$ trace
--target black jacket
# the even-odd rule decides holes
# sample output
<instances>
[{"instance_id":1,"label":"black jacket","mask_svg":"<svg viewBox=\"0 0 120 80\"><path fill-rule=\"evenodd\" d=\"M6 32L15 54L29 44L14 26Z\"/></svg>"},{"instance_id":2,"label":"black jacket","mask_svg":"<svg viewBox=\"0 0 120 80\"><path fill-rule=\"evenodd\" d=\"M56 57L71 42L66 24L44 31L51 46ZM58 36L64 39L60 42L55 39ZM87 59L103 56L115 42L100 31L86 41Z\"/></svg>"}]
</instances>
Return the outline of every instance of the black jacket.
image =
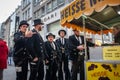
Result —
<instances>
[{"instance_id":1,"label":"black jacket","mask_svg":"<svg viewBox=\"0 0 120 80\"><path fill-rule=\"evenodd\" d=\"M78 40L76 39L75 35L73 35L69 37L70 47L69 45L70 51L70 56L72 60L74 60L78 58L79 49L78 51L77 46L82 45L84 45L84 38L85 37L81 36L80 35L82 43L80 44ZM87 47L94 46L94 44L90 42L86 41L87 50L89 48ZM88 56L89 58L89 55Z\"/></svg>"},{"instance_id":2,"label":"black jacket","mask_svg":"<svg viewBox=\"0 0 120 80\"><path fill-rule=\"evenodd\" d=\"M23 35L25 34L20 31L19 31L15 33L14 36L14 50L13 57L16 57L21 59L27 57L28 54L26 46L27 42L27 38Z\"/></svg>"},{"instance_id":3,"label":"black jacket","mask_svg":"<svg viewBox=\"0 0 120 80\"><path fill-rule=\"evenodd\" d=\"M45 60L46 58L49 62L53 60L54 53L52 52L56 52L56 54L57 58L55 59L60 60L61 60L61 55L59 51L58 45L54 42L56 48L55 51L52 47L50 42L48 41L45 42L45 47L46 51Z\"/></svg>"},{"instance_id":4,"label":"black jacket","mask_svg":"<svg viewBox=\"0 0 120 80\"><path fill-rule=\"evenodd\" d=\"M36 32L36 34L32 34L34 35L30 38L29 38L28 42L27 47L29 50L30 54L32 57L33 60L36 56L37 57L42 60L44 59L44 42L40 34L34 29L33 28L32 32Z\"/></svg>"},{"instance_id":5,"label":"black jacket","mask_svg":"<svg viewBox=\"0 0 120 80\"><path fill-rule=\"evenodd\" d=\"M57 43L61 54L65 54L65 56L69 56L69 40L66 38L64 38L64 42L65 40L64 45L61 43L61 39L60 38L56 40L56 44ZM64 48L64 53L62 53L62 48Z\"/></svg>"}]
</instances>

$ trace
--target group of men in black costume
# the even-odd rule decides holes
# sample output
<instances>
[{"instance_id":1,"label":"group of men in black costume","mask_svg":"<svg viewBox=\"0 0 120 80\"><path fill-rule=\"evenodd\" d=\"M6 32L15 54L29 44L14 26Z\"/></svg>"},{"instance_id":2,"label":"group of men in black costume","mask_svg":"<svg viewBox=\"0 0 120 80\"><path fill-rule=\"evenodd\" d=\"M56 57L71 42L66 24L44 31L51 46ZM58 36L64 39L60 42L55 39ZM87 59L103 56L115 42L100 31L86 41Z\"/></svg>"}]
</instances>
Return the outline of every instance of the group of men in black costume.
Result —
<instances>
[{"instance_id":1,"label":"group of men in black costume","mask_svg":"<svg viewBox=\"0 0 120 80\"><path fill-rule=\"evenodd\" d=\"M46 36L47 41L44 42L39 32L40 31L41 31L43 23L42 23L41 19L36 19L35 18L33 27L34 26L33 30L29 31L27 31L27 29L29 25L26 20L21 21L19 26L18 33L17 31L14 35L14 43L15 41L14 49L14 53L13 57L16 69L16 80L27 80L28 64L29 62L30 68L30 75L29 80L69 80L77 80L77 73L80 72L80 80L85 80L84 63L84 55L85 57L84 50L84 37L79 35L81 34L80 33L77 29L73 30L74 34L70 36L69 36L68 40L66 37L65 39L66 34L67 34L65 30L59 30L58 35L59 33L60 38L59 38L54 41L55 37L55 35L51 33L48 33ZM94 46L94 44L90 42L86 41L88 47L89 46ZM72 67L70 71L69 67L69 60L71 60L72 63ZM45 68L46 70L44 71L44 63L46 67ZM44 72L46 72L46 75L43 74L45 74Z\"/></svg>"}]
</instances>

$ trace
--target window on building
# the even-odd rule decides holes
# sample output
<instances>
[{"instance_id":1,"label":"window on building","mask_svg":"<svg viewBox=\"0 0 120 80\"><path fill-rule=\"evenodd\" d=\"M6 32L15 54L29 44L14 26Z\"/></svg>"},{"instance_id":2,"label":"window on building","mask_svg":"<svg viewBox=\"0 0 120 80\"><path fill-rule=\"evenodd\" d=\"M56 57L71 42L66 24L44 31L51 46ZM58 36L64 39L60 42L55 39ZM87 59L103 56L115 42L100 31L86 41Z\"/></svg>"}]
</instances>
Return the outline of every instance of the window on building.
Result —
<instances>
[{"instance_id":1,"label":"window on building","mask_svg":"<svg viewBox=\"0 0 120 80\"><path fill-rule=\"evenodd\" d=\"M47 3L47 7L45 8L47 8L47 12L53 11L52 10L52 2L48 2L50 3Z\"/></svg>"},{"instance_id":2,"label":"window on building","mask_svg":"<svg viewBox=\"0 0 120 80\"><path fill-rule=\"evenodd\" d=\"M25 20L27 20L27 9L25 12Z\"/></svg>"},{"instance_id":3,"label":"window on building","mask_svg":"<svg viewBox=\"0 0 120 80\"><path fill-rule=\"evenodd\" d=\"M26 6L28 4L28 0L26 0Z\"/></svg>"},{"instance_id":4,"label":"window on building","mask_svg":"<svg viewBox=\"0 0 120 80\"><path fill-rule=\"evenodd\" d=\"M22 8L26 7L30 2L30 0L23 0L22 3ZM34 1L35 1L36 0L34 0Z\"/></svg>"},{"instance_id":5,"label":"window on building","mask_svg":"<svg viewBox=\"0 0 120 80\"><path fill-rule=\"evenodd\" d=\"M40 15L40 8L37 12L37 17L41 16Z\"/></svg>"},{"instance_id":6,"label":"window on building","mask_svg":"<svg viewBox=\"0 0 120 80\"><path fill-rule=\"evenodd\" d=\"M30 18L30 7L28 10L28 18Z\"/></svg>"},{"instance_id":7,"label":"window on building","mask_svg":"<svg viewBox=\"0 0 120 80\"><path fill-rule=\"evenodd\" d=\"M40 9L39 11L39 15L41 18L42 14L42 9Z\"/></svg>"},{"instance_id":8,"label":"window on building","mask_svg":"<svg viewBox=\"0 0 120 80\"><path fill-rule=\"evenodd\" d=\"M23 20L25 20L25 13L23 13Z\"/></svg>"},{"instance_id":9,"label":"window on building","mask_svg":"<svg viewBox=\"0 0 120 80\"><path fill-rule=\"evenodd\" d=\"M30 2L30 0L28 0L28 5Z\"/></svg>"},{"instance_id":10,"label":"window on building","mask_svg":"<svg viewBox=\"0 0 120 80\"><path fill-rule=\"evenodd\" d=\"M36 12L34 12L34 18L38 17L37 16Z\"/></svg>"},{"instance_id":11,"label":"window on building","mask_svg":"<svg viewBox=\"0 0 120 80\"><path fill-rule=\"evenodd\" d=\"M58 4L59 5L63 5L65 2L65 0L57 0Z\"/></svg>"},{"instance_id":12,"label":"window on building","mask_svg":"<svg viewBox=\"0 0 120 80\"><path fill-rule=\"evenodd\" d=\"M45 15L45 6L41 7L40 13L42 16Z\"/></svg>"},{"instance_id":13,"label":"window on building","mask_svg":"<svg viewBox=\"0 0 120 80\"><path fill-rule=\"evenodd\" d=\"M37 2L40 2L42 0L37 0Z\"/></svg>"},{"instance_id":14,"label":"window on building","mask_svg":"<svg viewBox=\"0 0 120 80\"><path fill-rule=\"evenodd\" d=\"M52 2L52 6L54 10L57 6L57 0L53 0Z\"/></svg>"},{"instance_id":15,"label":"window on building","mask_svg":"<svg viewBox=\"0 0 120 80\"><path fill-rule=\"evenodd\" d=\"M56 39L58 36L58 31L62 28L59 21L56 21L56 22L49 24L47 28L49 33L50 32L51 32L56 35Z\"/></svg>"},{"instance_id":16,"label":"window on building","mask_svg":"<svg viewBox=\"0 0 120 80\"><path fill-rule=\"evenodd\" d=\"M37 0L33 0L34 7L37 3Z\"/></svg>"},{"instance_id":17,"label":"window on building","mask_svg":"<svg viewBox=\"0 0 120 80\"><path fill-rule=\"evenodd\" d=\"M26 2L27 1L23 0L23 4L22 2L23 6L24 9L26 3Z\"/></svg>"}]
</instances>

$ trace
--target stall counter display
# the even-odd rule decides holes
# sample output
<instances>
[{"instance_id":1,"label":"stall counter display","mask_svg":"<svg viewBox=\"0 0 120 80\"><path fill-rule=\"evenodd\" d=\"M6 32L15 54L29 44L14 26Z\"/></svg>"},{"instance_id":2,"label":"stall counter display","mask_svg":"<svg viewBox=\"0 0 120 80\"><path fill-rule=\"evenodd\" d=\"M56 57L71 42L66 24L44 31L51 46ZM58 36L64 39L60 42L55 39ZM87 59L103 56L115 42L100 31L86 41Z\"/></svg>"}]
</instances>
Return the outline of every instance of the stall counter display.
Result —
<instances>
[{"instance_id":1,"label":"stall counter display","mask_svg":"<svg viewBox=\"0 0 120 80\"><path fill-rule=\"evenodd\" d=\"M118 64L112 63L98 62L89 62L89 61L85 63L86 65L86 77L87 79L85 80L120 80L120 63Z\"/></svg>"}]
</instances>

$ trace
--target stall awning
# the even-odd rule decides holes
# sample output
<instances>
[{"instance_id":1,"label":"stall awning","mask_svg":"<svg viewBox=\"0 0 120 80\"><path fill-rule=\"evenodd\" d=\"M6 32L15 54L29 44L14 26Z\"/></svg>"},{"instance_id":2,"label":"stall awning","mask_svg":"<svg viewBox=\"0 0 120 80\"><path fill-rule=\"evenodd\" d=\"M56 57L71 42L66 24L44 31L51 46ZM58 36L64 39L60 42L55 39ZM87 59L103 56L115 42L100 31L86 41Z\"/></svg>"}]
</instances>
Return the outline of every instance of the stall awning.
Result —
<instances>
[{"instance_id":1,"label":"stall awning","mask_svg":"<svg viewBox=\"0 0 120 80\"><path fill-rule=\"evenodd\" d=\"M89 16L93 14L95 13L93 12L100 12L108 6L116 6L120 5L120 0L76 0L74 1L69 5L62 10L61 11L61 25L64 26L68 27L69 28L74 28L72 29L76 28L80 30L81 30L83 29L78 26L82 26L81 24L83 23L79 21L82 20L79 18L83 15ZM91 31L94 33L97 32L94 30L98 30L96 29L93 30L95 31L90 30L91 28L90 29L91 25L90 27L88 23L87 25L86 25L88 29L86 29L88 32ZM107 29L105 32L108 31ZM112 16L112 13L111 14Z\"/></svg>"}]
</instances>

